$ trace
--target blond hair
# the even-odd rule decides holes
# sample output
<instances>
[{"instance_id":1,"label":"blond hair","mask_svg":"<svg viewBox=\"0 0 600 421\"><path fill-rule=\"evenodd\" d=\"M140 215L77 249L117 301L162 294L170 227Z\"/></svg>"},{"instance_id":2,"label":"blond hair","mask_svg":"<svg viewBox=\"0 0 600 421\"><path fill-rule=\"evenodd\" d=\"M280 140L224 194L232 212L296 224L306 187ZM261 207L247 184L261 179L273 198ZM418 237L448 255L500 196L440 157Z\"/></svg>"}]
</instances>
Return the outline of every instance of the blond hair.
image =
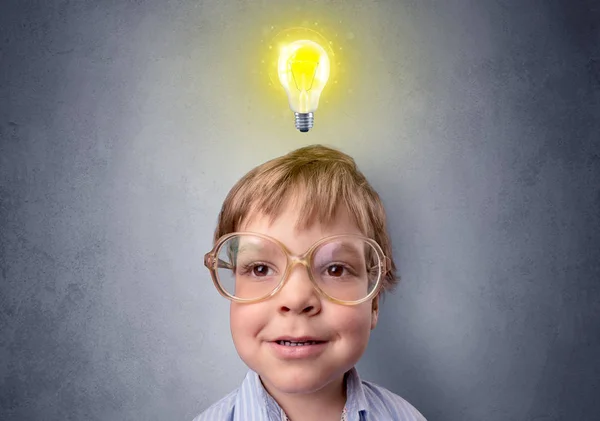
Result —
<instances>
[{"instance_id":1,"label":"blond hair","mask_svg":"<svg viewBox=\"0 0 600 421\"><path fill-rule=\"evenodd\" d=\"M377 242L391 262L390 269L383 279L383 291L391 291L399 280L396 274L396 267L392 257L391 243L386 226L386 214L380 198L357 167L353 158L338 150L320 145L313 145L297 149L287 154L266 162L253 169L240 179L229 192L222 206L214 236L214 243L222 236L237 231L241 225L254 214L262 213L274 221L283 210L286 201L295 195L302 204L296 228L301 229L309 226L316 220L324 224L331 223L339 206L345 206L355 220L362 233Z\"/></svg>"}]
</instances>

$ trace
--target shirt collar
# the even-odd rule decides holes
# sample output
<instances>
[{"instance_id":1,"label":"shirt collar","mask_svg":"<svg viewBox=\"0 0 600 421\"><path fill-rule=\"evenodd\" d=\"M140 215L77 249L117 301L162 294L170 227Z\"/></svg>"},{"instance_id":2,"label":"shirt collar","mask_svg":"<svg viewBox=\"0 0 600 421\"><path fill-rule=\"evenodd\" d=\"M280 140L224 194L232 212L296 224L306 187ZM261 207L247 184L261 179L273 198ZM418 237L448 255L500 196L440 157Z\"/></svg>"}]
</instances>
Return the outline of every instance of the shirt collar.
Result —
<instances>
[{"instance_id":1,"label":"shirt collar","mask_svg":"<svg viewBox=\"0 0 600 421\"><path fill-rule=\"evenodd\" d=\"M281 409L273 397L265 389L257 373L252 370L249 370L238 392L236 399L235 408L234 421L242 421L249 418L252 415L260 415L260 419L279 421L280 419ZM362 419L360 415L367 410L367 401L362 384L361 380L355 367L354 367L346 373L346 407L349 420Z\"/></svg>"},{"instance_id":2,"label":"shirt collar","mask_svg":"<svg viewBox=\"0 0 600 421\"><path fill-rule=\"evenodd\" d=\"M346 406L350 420L354 419L355 416L367 411L368 409L367 401L362 383L357 370L354 366L346 375L346 389L347 397Z\"/></svg>"}]
</instances>

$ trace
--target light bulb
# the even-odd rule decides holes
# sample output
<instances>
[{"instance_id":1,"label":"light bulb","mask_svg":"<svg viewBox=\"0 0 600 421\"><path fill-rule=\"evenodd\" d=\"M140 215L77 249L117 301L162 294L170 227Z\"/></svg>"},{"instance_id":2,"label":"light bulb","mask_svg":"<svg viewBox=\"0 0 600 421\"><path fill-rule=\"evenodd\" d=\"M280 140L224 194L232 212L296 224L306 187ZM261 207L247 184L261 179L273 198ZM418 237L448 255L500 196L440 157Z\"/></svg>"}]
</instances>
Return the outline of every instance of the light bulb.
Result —
<instances>
[{"instance_id":1,"label":"light bulb","mask_svg":"<svg viewBox=\"0 0 600 421\"><path fill-rule=\"evenodd\" d=\"M325 49L315 42L308 40L300 40L290 43L282 48L279 55L277 71L280 82L287 94L290 108L295 114L295 124L297 129L302 132L307 132L313 127L314 115L319 103L320 96L327 82L330 72L330 61Z\"/></svg>"}]
</instances>

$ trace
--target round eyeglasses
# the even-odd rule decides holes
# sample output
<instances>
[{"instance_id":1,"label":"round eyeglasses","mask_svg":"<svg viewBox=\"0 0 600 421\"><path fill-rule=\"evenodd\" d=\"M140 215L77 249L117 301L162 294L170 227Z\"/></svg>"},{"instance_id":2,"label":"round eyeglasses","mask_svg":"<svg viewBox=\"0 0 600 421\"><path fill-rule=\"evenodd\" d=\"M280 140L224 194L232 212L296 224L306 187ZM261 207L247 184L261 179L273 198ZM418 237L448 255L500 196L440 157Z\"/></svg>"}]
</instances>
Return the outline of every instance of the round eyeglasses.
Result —
<instances>
[{"instance_id":1,"label":"round eyeglasses","mask_svg":"<svg viewBox=\"0 0 600 421\"><path fill-rule=\"evenodd\" d=\"M209 270L216 288L222 296L236 302L245 303L252 303L268 299L282 289L294 265L301 264L306 267L309 278L317 292L322 296L338 304L347 305L359 304L375 297L381 287L383 275L389 270L391 263L375 240L360 235L350 234L336 235L321 239L300 256L292 255L286 247L279 241L263 234L244 232L226 234L219 239L212 250L205 255L204 264Z\"/></svg>"}]
</instances>

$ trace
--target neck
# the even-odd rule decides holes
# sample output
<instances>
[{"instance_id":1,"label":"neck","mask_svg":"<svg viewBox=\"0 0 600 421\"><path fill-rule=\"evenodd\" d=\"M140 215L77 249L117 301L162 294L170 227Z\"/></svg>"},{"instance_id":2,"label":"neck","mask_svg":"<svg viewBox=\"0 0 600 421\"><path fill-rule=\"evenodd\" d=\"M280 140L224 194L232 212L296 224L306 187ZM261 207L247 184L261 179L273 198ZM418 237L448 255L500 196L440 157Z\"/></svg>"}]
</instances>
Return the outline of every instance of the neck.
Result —
<instances>
[{"instance_id":1,"label":"neck","mask_svg":"<svg viewBox=\"0 0 600 421\"><path fill-rule=\"evenodd\" d=\"M276 401L291 421L339 421L346 402L346 395L345 374L328 384L322 389L310 393L302 394L289 394L278 391L270 387L263 382L266 390Z\"/></svg>"}]
</instances>

